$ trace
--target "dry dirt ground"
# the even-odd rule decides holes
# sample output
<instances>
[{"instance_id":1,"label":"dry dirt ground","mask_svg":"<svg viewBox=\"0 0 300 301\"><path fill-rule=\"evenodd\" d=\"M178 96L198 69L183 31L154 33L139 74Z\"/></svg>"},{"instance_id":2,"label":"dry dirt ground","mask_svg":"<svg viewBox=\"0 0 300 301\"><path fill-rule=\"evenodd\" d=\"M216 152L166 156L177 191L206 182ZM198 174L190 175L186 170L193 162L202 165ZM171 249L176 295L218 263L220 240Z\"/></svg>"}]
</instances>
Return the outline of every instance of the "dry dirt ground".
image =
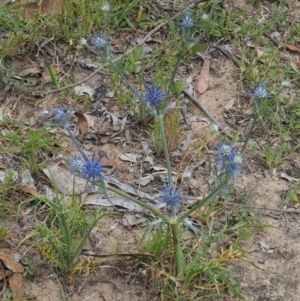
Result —
<instances>
[{"instance_id":1,"label":"dry dirt ground","mask_svg":"<svg viewBox=\"0 0 300 301\"><path fill-rule=\"evenodd\" d=\"M241 291L247 301L298 301L300 294L300 254L298 250L300 246L299 235L300 231L297 207L285 206L284 192L290 188L290 183L281 177L282 170L273 173L269 172L264 161L260 159L247 158L247 166L235 185L242 190L247 188L249 184L257 186L250 201L246 204L261 216L259 222L267 226L264 230L245 242L242 247L246 251L247 257L257 266L255 267L244 261L236 261L230 264L230 268L243 278ZM44 301L58 301L63 300L63 289L69 301L89 300L98 301L125 301L160 300L156 291L151 290L149 283L150 279L145 273L145 267L134 268L134 259L127 257L119 259L101 261L101 267L96 267L82 275L65 277L65 283L59 284L55 276L44 261L39 252L25 244L20 244L20 227L12 222L10 226L9 237L1 247L8 247L15 251L21 259L27 254L34 260L35 265L41 267L42 273L38 276L25 278L24 289L24 296L31 296L31 300ZM238 79L239 71L234 64L220 53L216 53L211 59L210 87L201 97L195 96L210 113L216 119L230 132L234 134L236 130L230 125L231 107L240 107ZM85 248L84 252L92 250L102 254L108 254L115 253L114 246L119 245L123 253L135 246L138 240L138 231L127 222L125 213L123 217L106 218L93 230L90 241ZM136 171L131 165L119 159L120 155L127 153L134 153L142 149L141 142L148 142L151 146L151 138L147 129L140 129L136 131L133 127L132 134L136 135L132 142L126 144L122 139L114 143L107 143L95 146L97 151L111 160L116 160L125 170L118 175L124 181L133 181L137 178L130 174ZM174 166L180 162L181 148L187 141L195 140L211 135L211 129L206 119L192 104L184 95L183 100L187 106L187 113L191 120L189 126L181 121L181 131L177 143L179 147L174 149L171 154ZM206 194L208 188L206 183L201 176L205 171L201 166L194 171L193 182L194 192ZM51 100L52 95L45 97L37 106L34 99L24 103L19 102L18 114L30 106L37 112L44 109ZM5 109L16 115L14 103L10 101L8 93L1 95ZM30 228L30 217L22 217L24 232ZM65 144L69 148L68 155L75 153L75 149L71 149L72 145L70 141ZM93 85L99 77L95 76L88 84ZM243 2L238 1L234 4L238 7L243 7ZM237 300L229 297L213 300ZM81 73L75 76L76 81L82 78ZM157 159L157 164L163 163L161 159Z\"/></svg>"}]
</instances>

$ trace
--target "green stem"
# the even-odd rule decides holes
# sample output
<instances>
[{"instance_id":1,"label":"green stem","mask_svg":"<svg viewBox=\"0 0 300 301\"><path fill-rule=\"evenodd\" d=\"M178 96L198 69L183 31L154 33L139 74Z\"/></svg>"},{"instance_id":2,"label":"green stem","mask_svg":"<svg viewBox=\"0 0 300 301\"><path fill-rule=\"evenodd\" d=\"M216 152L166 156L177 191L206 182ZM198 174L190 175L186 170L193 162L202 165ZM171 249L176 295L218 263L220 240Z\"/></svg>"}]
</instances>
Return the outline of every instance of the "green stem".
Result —
<instances>
[{"instance_id":1,"label":"green stem","mask_svg":"<svg viewBox=\"0 0 300 301\"><path fill-rule=\"evenodd\" d=\"M137 91L127 79L124 75L119 69L110 57L108 57L107 60L108 62L114 69L123 80L128 86L132 91L138 98L139 99L142 101L143 100L141 96Z\"/></svg>"},{"instance_id":2,"label":"green stem","mask_svg":"<svg viewBox=\"0 0 300 301\"><path fill-rule=\"evenodd\" d=\"M91 224L89 224L87 231L86 231L81 240L74 253L74 257L71 259L73 260L72 262L73 266L83 246L87 240L90 235L91 232L99 220L106 216L111 215L117 215L120 213L107 212L103 212L101 213L96 213L96 216L95 214L94 219Z\"/></svg>"},{"instance_id":3,"label":"green stem","mask_svg":"<svg viewBox=\"0 0 300 301\"><path fill-rule=\"evenodd\" d=\"M242 154L245 150L245 149L250 137L256 123L257 123L258 117L258 113L256 112L252 123L251 126L250 130L249 131L243 146L241 152Z\"/></svg>"},{"instance_id":4,"label":"green stem","mask_svg":"<svg viewBox=\"0 0 300 301\"><path fill-rule=\"evenodd\" d=\"M183 55L185 42L184 38L183 38L181 43L179 55L177 57L177 61L175 67L173 71L172 76L170 80L169 85L167 92L167 95L169 95L171 89L174 82L175 76L179 67L180 62Z\"/></svg>"},{"instance_id":5,"label":"green stem","mask_svg":"<svg viewBox=\"0 0 300 301\"><path fill-rule=\"evenodd\" d=\"M70 129L68 125L66 128L66 129L73 142L78 150L82 156L83 158L86 162L90 160L88 158L87 156L83 151L78 143L76 139L73 135L72 131Z\"/></svg>"},{"instance_id":6,"label":"green stem","mask_svg":"<svg viewBox=\"0 0 300 301\"><path fill-rule=\"evenodd\" d=\"M186 218L195 211L202 206L212 198L213 198L213 196L217 194L217 192L223 188L226 184L226 181L217 186L206 198L205 198L195 205L189 210L185 213L179 216L178 219L178 223L183 222L184 219Z\"/></svg>"},{"instance_id":7,"label":"green stem","mask_svg":"<svg viewBox=\"0 0 300 301\"><path fill-rule=\"evenodd\" d=\"M172 171L169 154L167 142L166 138L164 125L163 122L163 114L162 116L161 114L157 116L159 124L161 137L162 139L162 144L165 156L166 164L168 172L168 180L170 188L174 187L173 186Z\"/></svg>"},{"instance_id":8,"label":"green stem","mask_svg":"<svg viewBox=\"0 0 300 301\"><path fill-rule=\"evenodd\" d=\"M177 277L178 275L181 279L184 276L185 272L185 263L183 254L181 246L179 239L178 230L178 225L177 223L171 225L172 233L173 244L175 253L175 259L176 271Z\"/></svg>"},{"instance_id":9,"label":"green stem","mask_svg":"<svg viewBox=\"0 0 300 301\"><path fill-rule=\"evenodd\" d=\"M154 207L151 206L131 196L125 192L108 184L104 184L104 189L107 189L118 194L119 195L127 199L132 201L142 207L148 210L154 214L154 215L159 217L165 221L165 222L170 223L171 221L169 220L171 219L166 216L159 210Z\"/></svg>"}]
</instances>

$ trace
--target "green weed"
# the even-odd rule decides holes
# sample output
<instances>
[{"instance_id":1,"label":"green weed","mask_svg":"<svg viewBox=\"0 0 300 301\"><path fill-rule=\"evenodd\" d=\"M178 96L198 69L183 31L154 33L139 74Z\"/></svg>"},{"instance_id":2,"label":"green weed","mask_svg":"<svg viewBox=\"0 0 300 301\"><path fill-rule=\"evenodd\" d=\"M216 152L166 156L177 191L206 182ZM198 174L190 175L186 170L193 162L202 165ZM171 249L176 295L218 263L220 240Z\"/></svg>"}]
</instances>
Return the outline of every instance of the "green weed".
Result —
<instances>
[{"instance_id":1,"label":"green weed","mask_svg":"<svg viewBox=\"0 0 300 301\"><path fill-rule=\"evenodd\" d=\"M7 168L6 170L5 168L4 180L2 184L1 182L0 189L0 198L1 210L0 217L3 217L10 213L11 208L10 208L14 200L14 197L16 189L16 185L17 177L15 173L11 170Z\"/></svg>"},{"instance_id":2,"label":"green weed","mask_svg":"<svg viewBox=\"0 0 300 301\"><path fill-rule=\"evenodd\" d=\"M0 241L4 240L7 236L8 234L8 229L5 227L0 227ZM3 216L2 214L1 218Z\"/></svg>"},{"instance_id":3,"label":"green weed","mask_svg":"<svg viewBox=\"0 0 300 301\"><path fill-rule=\"evenodd\" d=\"M39 268L34 268L34 264L33 260L28 257L24 257L22 261L22 264L24 268L24 271L23 276L26 277L35 276L39 276L41 273L41 269Z\"/></svg>"},{"instance_id":4,"label":"green weed","mask_svg":"<svg viewBox=\"0 0 300 301\"><path fill-rule=\"evenodd\" d=\"M71 204L68 204L66 197L56 195L55 202L44 196L34 199L45 204L50 210L48 222L41 222L37 221L37 229L31 236L37 236L42 238L42 241L38 242L37 245L46 259L55 267L64 271L70 271L75 265L82 248L88 239L93 228L99 220L108 215L117 214L111 212L98 210L96 211L83 210L83 200L73 195ZM34 201L31 199L26 202Z\"/></svg>"}]
</instances>

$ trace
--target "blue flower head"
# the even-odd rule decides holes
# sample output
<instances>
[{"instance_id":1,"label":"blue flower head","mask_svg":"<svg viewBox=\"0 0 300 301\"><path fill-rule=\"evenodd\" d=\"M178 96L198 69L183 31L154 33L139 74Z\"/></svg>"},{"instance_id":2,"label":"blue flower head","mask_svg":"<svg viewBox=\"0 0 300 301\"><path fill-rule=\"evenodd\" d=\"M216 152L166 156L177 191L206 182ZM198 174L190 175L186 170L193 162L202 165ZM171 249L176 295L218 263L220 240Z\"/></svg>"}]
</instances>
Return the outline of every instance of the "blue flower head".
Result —
<instances>
[{"instance_id":1,"label":"blue flower head","mask_svg":"<svg viewBox=\"0 0 300 301\"><path fill-rule=\"evenodd\" d=\"M234 183L236 175L241 172L242 168L244 165L244 159L241 153L239 152L235 149L233 144L223 142L217 145L217 150L216 154L217 160L216 162L219 168L218 170L221 174L223 172L228 178L232 183Z\"/></svg>"},{"instance_id":2,"label":"blue flower head","mask_svg":"<svg viewBox=\"0 0 300 301\"><path fill-rule=\"evenodd\" d=\"M231 144L225 142L223 142L217 145L217 154L221 157L227 157L231 155L233 151L234 146L235 145Z\"/></svg>"},{"instance_id":3,"label":"blue flower head","mask_svg":"<svg viewBox=\"0 0 300 301\"><path fill-rule=\"evenodd\" d=\"M95 152L93 155L93 158L84 162L81 168L81 172L82 176L86 178L89 181L93 183L94 183L98 180L102 181L100 182L105 182L105 178L102 173L105 171L105 170L99 159L95 159Z\"/></svg>"},{"instance_id":4,"label":"blue flower head","mask_svg":"<svg viewBox=\"0 0 300 301\"><path fill-rule=\"evenodd\" d=\"M163 203L165 203L167 207L173 207L176 214L178 213L178 204L179 206L182 202L182 198L179 194L179 192L181 188L176 188L168 186L167 186L162 190L160 191L161 195L159 198L159 200Z\"/></svg>"},{"instance_id":5,"label":"blue flower head","mask_svg":"<svg viewBox=\"0 0 300 301\"><path fill-rule=\"evenodd\" d=\"M165 99L165 95L162 91L159 85L155 87L156 86L148 86L146 83L145 86L147 90L145 94L144 93L144 98L147 105L153 110L159 107L163 103Z\"/></svg>"},{"instance_id":6,"label":"blue flower head","mask_svg":"<svg viewBox=\"0 0 300 301\"><path fill-rule=\"evenodd\" d=\"M95 32L94 31L92 40L93 48L98 51L99 50L105 49L108 43L106 39L107 38L105 38L97 32Z\"/></svg>"},{"instance_id":7,"label":"blue flower head","mask_svg":"<svg viewBox=\"0 0 300 301\"><path fill-rule=\"evenodd\" d=\"M259 109L261 104L261 102L263 99L267 99L272 97L272 95L267 91L266 86L266 82L260 82L262 83L258 83L258 84L251 94L251 96L252 94L255 98L253 102L253 106L254 105L256 109Z\"/></svg>"},{"instance_id":8,"label":"blue flower head","mask_svg":"<svg viewBox=\"0 0 300 301\"><path fill-rule=\"evenodd\" d=\"M75 112L69 109L68 110L64 110L60 108L54 110L54 115L50 120L54 122L56 124L61 126L65 128L69 126L70 119L73 117Z\"/></svg>"},{"instance_id":9,"label":"blue flower head","mask_svg":"<svg viewBox=\"0 0 300 301\"><path fill-rule=\"evenodd\" d=\"M194 26L194 22L192 14L189 10L185 10L183 14L182 19L180 23L177 24L180 25L182 33L185 34L187 30L188 29L193 27Z\"/></svg>"},{"instance_id":10,"label":"blue flower head","mask_svg":"<svg viewBox=\"0 0 300 301\"><path fill-rule=\"evenodd\" d=\"M84 162L81 157L77 156L73 156L69 164L69 167L71 171L71 175L76 174L81 175L83 166L84 166Z\"/></svg>"}]
</instances>

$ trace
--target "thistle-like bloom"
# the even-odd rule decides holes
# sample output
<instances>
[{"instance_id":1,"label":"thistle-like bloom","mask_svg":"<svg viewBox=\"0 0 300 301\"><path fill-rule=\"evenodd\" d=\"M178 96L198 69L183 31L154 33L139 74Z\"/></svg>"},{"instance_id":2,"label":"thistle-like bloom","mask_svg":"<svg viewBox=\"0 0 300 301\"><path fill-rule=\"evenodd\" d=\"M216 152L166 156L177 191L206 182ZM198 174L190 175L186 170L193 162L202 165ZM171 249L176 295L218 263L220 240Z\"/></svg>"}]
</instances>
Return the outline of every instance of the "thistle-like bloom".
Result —
<instances>
[{"instance_id":1,"label":"thistle-like bloom","mask_svg":"<svg viewBox=\"0 0 300 301\"><path fill-rule=\"evenodd\" d=\"M54 110L54 118L53 116L50 120L54 122L57 125L59 125L65 128L69 126L70 119L73 117L75 112L69 109L68 110L64 110L60 108Z\"/></svg>"},{"instance_id":2,"label":"thistle-like bloom","mask_svg":"<svg viewBox=\"0 0 300 301\"><path fill-rule=\"evenodd\" d=\"M251 93L255 98L253 102L253 106L254 105L256 109L259 109L261 104L261 101L264 99L270 98L273 96L267 91L266 86L266 82L262 82L258 84L254 90L253 93Z\"/></svg>"},{"instance_id":3,"label":"thistle-like bloom","mask_svg":"<svg viewBox=\"0 0 300 301\"><path fill-rule=\"evenodd\" d=\"M244 160L242 154L236 150L235 149L233 144L229 144L224 142L217 145L217 150L216 155L217 159L216 163L218 164L220 173L224 172L225 176L233 183L234 183L236 175L241 172L242 168L244 165Z\"/></svg>"},{"instance_id":4,"label":"thistle-like bloom","mask_svg":"<svg viewBox=\"0 0 300 301\"><path fill-rule=\"evenodd\" d=\"M80 45L83 46L87 45L88 43L86 39L82 37L80 39Z\"/></svg>"},{"instance_id":5,"label":"thistle-like bloom","mask_svg":"<svg viewBox=\"0 0 300 301\"><path fill-rule=\"evenodd\" d=\"M163 102L165 98L165 95L160 88L160 85L156 86L157 87L152 86L148 86L146 83L145 86L147 90L145 94L144 93L144 98L147 105L152 109L158 108Z\"/></svg>"},{"instance_id":6,"label":"thistle-like bloom","mask_svg":"<svg viewBox=\"0 0 300 301\"><path fill-rule=\"evenodd\" d=\"M194 22L193 17L191 12L187 10L185 10L183 14L182 19L180 23L177 24L180 25L183 35L188 30L186 29L192 28L194 26Z\"/></svg>"},{"instance_id":7,"label":"thistle-like bloom","mask_svg":"<svg viewBox=\"0 0 300 301\"><path fill-rule=\"evenodd\" d=\"M102 11L106 13L110 11L111 9L111 7L106 1L100 8Z\"/></svg>"},{"instance_id":8,"label":"thistle-like bloom","mask_svg":"<svg viewBox=\"0 0 300 301\"><path fill-rule=\"evenodd\" d=\"M292 85L290 80L289 79L285 79L281 81L281 87L284 88L290 88Z\"/></svg>"},{"instance_id":9,"label":"thistle-like bloom","mask_svg":"<svg viewBox=\"0 0 300 301\"><path fill-rule=\"evenodd\" d=\"M210 126L212 132L215 134L218 134L219 133L219 129L218 125L214 124L211 124L211 128Z\"/></svg>"},{"instance_id":10,"label":"thistle-like bloom","mask_svg":"<svg viewBox=\"0 0 300 301\"><path fill-rule=\"evenodd\" d=\"M92 40L93 48L98 51L99 50L105 49L108 43L106 39L107 38L105 38L97 32L95 32L94 31Z\"/></svg>"},{"instance_id":11,"label":"thistle-like bloom","mask_svg":"<svg viewBox=\"0 0 300 301\"><path fill-rule=\"evenodd\" d=\"M105 182L105 178L102 173L103 173L105 169L104 168L99 159L95 159L95 152L93 155L93 158L90 160L85 161L82 166L81 171L82 176L86 178L89 182L95 183L98 180L102 181L100 182Z\"/></svg>"},{"instance_id":12,"label":"thistle-like bloom","mask_svg":"<svg viewBox=\"0 0 300 301\"><path fill-rule=\"evenodd\" d=\"M205 13L203 13L203 16L202 14L201 19L205 21L209 21L210 17L210 15Z\"/></svg>"},{"instance_id":13,"label":"thistle-like bloom","mask_svg":"<svg viewBox=\"0 0 300 301\"><path fill-rule=\"evenodd\" d=\"M76 174L81 175L83 166L84 166L84 162L81 157L77 156L73 156L69 164L69 167L71 171L71 175Z\"/></svg>"},{"instance_id":14,"label":"thistle-like bloom","mask_svg":"<svg viewBox=\"0 0 300 301\"><path fill-rule=\"evenodd\" d=\"M166 204L166 208L167 207L173 208L175 213L177 214L178 212L178 207L182 202L182 198L179 194L179 192L181 188L176 188L168 186L167 186L162 190L160 191L161 195L159 198L159 199L161 202Z\"/></svg>"},{"instance_id":15,"label":"thistle-like bloom","mask_svg":"<svg viewBox=\"0 0 300 301\"><path fill-rule=\"evenodd\" d=\"M43 109L40 113L41 117L44 117L49 115L49 110L47 108Z\"/></svg>"}]
</instances>

